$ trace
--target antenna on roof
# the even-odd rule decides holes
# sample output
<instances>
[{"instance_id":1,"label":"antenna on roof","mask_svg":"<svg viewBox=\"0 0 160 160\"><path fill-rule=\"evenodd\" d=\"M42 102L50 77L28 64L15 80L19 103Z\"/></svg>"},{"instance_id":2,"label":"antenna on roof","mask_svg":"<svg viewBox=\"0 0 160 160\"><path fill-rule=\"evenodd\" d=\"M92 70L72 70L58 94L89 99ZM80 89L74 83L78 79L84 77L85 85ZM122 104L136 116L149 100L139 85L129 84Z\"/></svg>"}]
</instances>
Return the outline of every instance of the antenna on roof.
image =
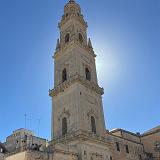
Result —
<instances>
[{"instance_id":1,"label":"antenna on roof","mask_svg":"<svg viewBox=\"0 0 160 160\"><path fill-rule=\"evenodd\" d=\"M25 112L24 116L25 120L25 130L27 126L27 114Z\"/></svg>"},{"instance_id":2,"label":"antenna on roof","mask_svg":"<svg viewBox=\"0 0 160 160\"><path fill-rule=\"evenodd\" d=\"M40 125L41 119L39 118L37 119L38 123L37 130L37 135L40 136L39 134L40 132Z\"/></svg>"}]
</instances>

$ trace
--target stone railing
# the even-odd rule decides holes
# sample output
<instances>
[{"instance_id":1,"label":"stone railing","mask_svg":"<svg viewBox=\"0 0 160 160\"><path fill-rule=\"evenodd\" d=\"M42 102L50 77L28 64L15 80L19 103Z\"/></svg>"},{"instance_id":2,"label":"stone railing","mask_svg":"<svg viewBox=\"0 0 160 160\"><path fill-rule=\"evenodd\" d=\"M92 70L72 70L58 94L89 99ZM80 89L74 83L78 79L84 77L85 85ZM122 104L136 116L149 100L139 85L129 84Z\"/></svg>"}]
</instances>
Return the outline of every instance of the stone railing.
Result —
<instances>
[{"instance_id":1,"label":"stone railing","mask_svg":"<svg viewBox=\"0 0 160 160\"><path fill-rule=\"evenodd\" d=\"M78 130L78 131L66 134L65 136L57 137L56 137L51 141L48 143L51 145L53 145L57 143L64 143L68 141L74 140L76 137L76 139L79 138L86 139L90 139L96 141L98 141L104 143L109 143L109 140L107 138L100 136L97 135L91 132L84 131L80 130Z\"/></svg>"},{"instance_id":2,"label":"stone railing","mask_svg":"<svg viewBox=\"0 0 160 160\"><path fill-rule=\"evenodd\" d=\"M70 85L76 82L79 82L86 87L91 89L95 91L99 94L103 95L104 93L103 88L101 88L97 85L96 85L93 83L89 81L85 80L85 78L77 74L77 75L74 76L70 78L66 81L55 87L54 89L50 90L49 89L49 94L51 97L55 96L59 93L64 91L64 89L68 88Z\"/></svg>"}]
</instances>

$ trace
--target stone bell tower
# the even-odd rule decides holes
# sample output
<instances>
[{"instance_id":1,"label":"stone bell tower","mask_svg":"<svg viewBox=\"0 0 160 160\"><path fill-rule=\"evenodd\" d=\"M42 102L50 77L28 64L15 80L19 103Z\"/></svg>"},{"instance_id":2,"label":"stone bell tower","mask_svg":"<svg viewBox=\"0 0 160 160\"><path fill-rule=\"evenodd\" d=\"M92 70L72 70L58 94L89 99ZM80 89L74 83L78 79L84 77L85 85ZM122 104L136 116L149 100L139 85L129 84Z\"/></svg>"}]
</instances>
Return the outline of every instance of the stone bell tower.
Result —
<instances>
[{"instance_id":1,"label":"stone bell tower","mask_svg":"<svg viewBox=\"0 0 160 160\"><path fill-rule=\"evenodd\" d=\"M56 50L54 56L54 89L49 93L52 98L52 138L59 138L71 133L81 130L87 132L91 132L100 136L103 136L105 132L105 127L103 111L102 102L103 89L99 87L97 80L97 75L96 71L95 58L96 56L94 52L92 47L91 40L87 38L87 24L84 20L80 7L74 0L70 0L64 7L64 14L59 25L60 35L60 39L57 40Z\"/></svg>"}]
</instances>

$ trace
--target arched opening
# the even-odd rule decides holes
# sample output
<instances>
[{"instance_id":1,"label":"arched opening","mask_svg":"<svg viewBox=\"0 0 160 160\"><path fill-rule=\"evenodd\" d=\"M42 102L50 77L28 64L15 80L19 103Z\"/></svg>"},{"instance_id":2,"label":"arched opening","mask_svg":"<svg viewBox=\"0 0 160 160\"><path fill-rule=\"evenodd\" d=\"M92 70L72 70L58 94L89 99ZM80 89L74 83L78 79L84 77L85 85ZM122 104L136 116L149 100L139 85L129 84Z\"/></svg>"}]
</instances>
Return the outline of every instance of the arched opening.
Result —
<instances>
[{"instance_id":1,"label":"arched opening","mask_svg":"<svg viewBox=\"0 0 160 160\"><path fill-rule=\"evenodd\" d=\"M62 134L64 137L67 133L67 118L63 118L62 121Z\"/></svg>"},{"instance_id":2,"label":"arched opening","mask_svg":"<svg viewBox=\"0 0 160 160\"><path fill-rule=\"evenodd\" d=\"M126 153L129 153L129 146L127 144L125 147L126 149Z\"/></svg>"},{"instance_id":3,"label":"arched opening","mask_svg":"<svg viewBox=\"0 0 160 160\"><path fill-rule=\"evenodd\" d=\"M139 156L139 160L142 160L142 156L140 154Z\"/></svg>"},{"instance_id":4,"label":"arched opening","mask_svg":"<svg viewBox=\"0 0 160 160\"><path fill-rule=\"evenodd\" d=\"M95 135L96 133L96 126L95 119L92 115L91 117L91 125L92 131Z\"/></svg>"},{"instance_id":5,"label":"arched opening","mask_svg":"<svg viewBox=\"0 0 160 160\"><path fill-rule=\"evenodd\" d=\"M90 80L89 81L91 80L91 74L88 68L85 68L86 80Z\"/></svg>"},{"instance_id":6,"label":"arched opening","mask_svg":"<svg viewBox=\"0 0 160 160\"><path fill-rule=\"evenodd\" d=\"M69 33L67 33L65 37L65 43L68 43L70 39Z\"/></svg>"},{"instance_id":7,"label":"arched opening","mask_svg":"<svg viewBox=\"0 0 160 160\"><path fill-rule=\"evenodd\" d=\"M120 151L120 146L118 142L116 142L116 145L117 151L121 152Z\"/></svg>"},{"instance_id":8,"label":"arched opening","mask_svg":"<svg viewBox=\"0 0 160 160\"><path fill-rule=\"evenodd\" d=\"M62 73L62 82L66 81L67 79L67 73L66 68L65 68Z\"/></svg>"},{"instance_id":9,"label":"arched opening","mask_svg":"<svg viewBox=\"0 0 160 160\"><path fill-rule=\"evenodd\" d=\"M83 37L81 33L79 33L79 39L80 43L83 43Z\"/></svg>"}]
</instances>

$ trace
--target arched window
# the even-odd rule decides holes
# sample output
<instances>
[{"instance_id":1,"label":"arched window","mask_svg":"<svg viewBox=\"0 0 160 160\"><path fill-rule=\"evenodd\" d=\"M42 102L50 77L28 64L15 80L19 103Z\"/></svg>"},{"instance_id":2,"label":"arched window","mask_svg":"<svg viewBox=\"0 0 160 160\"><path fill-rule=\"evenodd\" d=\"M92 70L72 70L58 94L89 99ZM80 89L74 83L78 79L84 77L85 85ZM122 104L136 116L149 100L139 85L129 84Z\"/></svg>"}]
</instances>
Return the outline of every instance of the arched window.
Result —
<instances>
[{"instance_id":1,"label":"arched window","mask_svg":"<svg viewBox=\"0 0 160 160\"><path fill-rule=\"evenodd\" d=\"M62 121L62 134L64 137L67 133L67 118L63 118Z\"/></svg>"},{"instance_id":2,"label":"arched window","mask_svg":"<svg viewBox=\"0 0 160 160\"><path fill-rule=\"evenodd\" d=\"M81 33L79 33L79 39L80 43L83 43L83 37Z\"/></svg>"},{"instance_id":3,"label":"arched window","mask_svg":"<svg viewBox=\"0 0 160 160\"><path fill-rule=\"evenodd\" d=\"M95 119L92 115L91 118L91 124L92 132L96 134L96 126Z\"/></svg>"},{"instance_id":4,"label":"arched window","mask_svg":"<svg viewBox=\"0 0 160 160\"><path fill-rule=\"evenodd\" d=\"M127 145L125 145L126 151L126 153L129 153L129 146Z\"/></svg>"},{"instance_id":5,"label":"arched window","mask_svg":"<svg viewBox=\"0 0 160 160\"><path fill-rule=\"evenodd\" d=\"M116 142L116 145L117 151L121 152L120 151L120 146L118 142Z\"/></svg>"},{"instance_id":6,"label":"arched window","mask_svg":"<svg viewBox=\"0 0 160 160\"><path fill-rule=\"evenodd\" d=\"M62 82L66 81L67 79L67 73L66 68L65 68L62 73Z\"/></svg>"},{"instance_id":7,"label":"arched window","mask_svg":"<svg viewBox=\"0 0 160 160\"><path fill-rule=\"evenodd\" d=\"M89 81L91 80L91 74L88 68L85 68L86 80L90 80Z\"/></svg>"},{"instance_id":8,"label":"arched window","mask_svg":"<svg viewBox=\"0 0 160 160\"><path fill-rule=\"evenodd\" d=\"M142 160L142 156L140 154L139 156L139 160Z\"/></svg>"},{"instance_id":9,"label":"arched window","mask_svg":"<svg viewBox=\"0 0 160 160\"><path fill-rule=\"evenodd\" d=\"M68 43L70 39L69 33L67 33L65 37L65 43Z\"/></svg>"}]
</instances>

